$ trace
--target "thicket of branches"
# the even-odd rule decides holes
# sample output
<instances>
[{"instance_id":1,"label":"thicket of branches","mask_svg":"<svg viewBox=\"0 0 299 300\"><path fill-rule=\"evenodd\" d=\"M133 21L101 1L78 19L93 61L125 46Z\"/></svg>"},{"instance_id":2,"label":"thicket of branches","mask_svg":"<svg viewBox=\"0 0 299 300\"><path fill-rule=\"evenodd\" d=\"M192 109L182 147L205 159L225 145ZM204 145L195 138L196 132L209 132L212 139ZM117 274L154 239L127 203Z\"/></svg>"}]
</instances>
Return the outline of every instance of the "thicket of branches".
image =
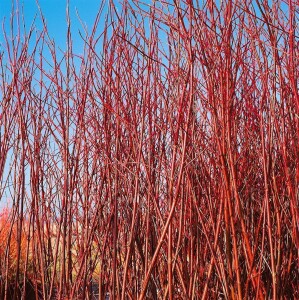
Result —
<instances>
[{"instance_id":1,"label":"thicket of branches","mask_svg":"<svg viewBox=\"0 0 299 300\"><path fill-rule=\"evenodd\" d=\"M81 54L73 52L77 37L72 36L70 16L66 16L68 30L66 51L59 50L49 33L41 11L42 28L31 27L25 32L19 24L17 36L5 31L0 56L0 151L1 203L10 199L10 208L2 214L0 225L0 298L9 299L25 298L32 284L36 299L91 299L94 285L98 288L99 299L161 299L299 299L299 96L298 87L299 65L299 7L297 1L230 1L174 1L152 1L149 5L136 1L125 1L121 6L103 1L91 32L80 33L85 47ZM22 23L22 15L14 14L11 21Z\"/></svg>"}]
</instances>

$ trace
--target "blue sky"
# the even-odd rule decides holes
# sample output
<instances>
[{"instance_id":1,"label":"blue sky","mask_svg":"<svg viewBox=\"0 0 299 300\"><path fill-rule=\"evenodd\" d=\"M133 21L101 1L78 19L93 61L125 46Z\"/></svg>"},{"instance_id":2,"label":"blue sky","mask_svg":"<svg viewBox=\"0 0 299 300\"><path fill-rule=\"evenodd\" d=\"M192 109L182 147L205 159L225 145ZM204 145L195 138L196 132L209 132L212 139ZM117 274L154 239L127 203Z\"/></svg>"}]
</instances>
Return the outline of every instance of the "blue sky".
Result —
<instances>
[{"instance_id":1,"label":"blue sky","mask_svg":"<svg viewBox=\"0 0 299 300\"><path fill-rule=\"evenodd\" d=\"M17 7L23 11L23 15L27 30L29 29L34 20L35 28L36 31L42 31L42 24L36 0L20 0L18 7L16 4L16 0L0 0L0 52L5 51L5 42L3 34L3 28L10 39L11 34L10 25L11 16L13 11L16 12ZM66 19L66 10L67 0L39 0L39 4L42 12L46 20L48 30L50 38L55 40L55 45L65 52L66 48L67 24ZM72 29L73 49L75 53L83 53L83 42L78 32L80 29L83 33L82 25L78 19L76 12L77 10L82 22L86 25L89 32L91 32L100 4L101 0L69 0L70 15L72 23ZM11 205L11 202L7 203L11 197L7 190L0 199L0 210L7 205ZM3 178L4 180L8 177L10 159L8 157L6 164ZM98 32L102 31L103 19L99 24ZM16 37L17 26L15 26L13 37ZM1 90L0 92L0 102L1 100ZM105 10L102 14L105 15ZM36 15L36 21L34 19Z\"/></svg>"},{"instance_id":2,"label":"blue sky","mask_svg":"<svg viewBox=\"0 0 299 300\"><path fill-rule=\"evenodd\" d=\"M54 38L56 45L65 50L66 40L66 8L67 0L38 0L39 4L46 20L49 33L51 38ZM72 32L75 48L75 52L82 50L82 44L78 32L79 30L84 31L77 17L76 10L77 10L81 19L86 25L90 33L100 5L101 0L69 0L70 8L70 15L72 22ZM19 8L24 10L24 18L27 28L30 26L34 19L35 15L38 15L35 23L37 30L42 28L41 22L38 11L38 7L35 0L19 0ZM4 21L4 27L7 33L10 32L10 18L12 11L13 0L0 0L0 19L1 23L0 36L0 43L3 44L3 31L2 26Z\"/></svg>"}]
</instances>

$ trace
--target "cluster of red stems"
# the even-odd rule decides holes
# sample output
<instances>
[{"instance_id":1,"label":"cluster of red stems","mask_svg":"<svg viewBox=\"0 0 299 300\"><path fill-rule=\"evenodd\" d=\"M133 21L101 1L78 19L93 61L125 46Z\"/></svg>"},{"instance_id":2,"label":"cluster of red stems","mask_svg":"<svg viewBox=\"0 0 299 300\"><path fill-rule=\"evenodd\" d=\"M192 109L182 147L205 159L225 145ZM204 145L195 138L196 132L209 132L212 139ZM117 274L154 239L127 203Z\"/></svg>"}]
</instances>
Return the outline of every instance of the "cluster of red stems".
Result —
<instances>
[{"instance_id":1,"label":"cluster of red stems","mask_svg":"<svg viewBox=\"0 0 299 300\"><path fill-rule=\"evenodd\" d=\"M74 38L68 7L66 15L66 51L59 49L47 29L46 22L40 10L41 28L22 26L22 13L12 14L10 35L5 32L0 55L0 153L1 203L10 198L9 210L3 211L0 224L0 299L29 299L28 293L31 288L32 299L231 299L299 299L299 10L298 1L231 1L192 0L154 1L149 4L131 0L118 5L103 0L91 31L85 29ZM80 55L72 49L79 37L84 45Z\"/></svg>"}]
</instances>

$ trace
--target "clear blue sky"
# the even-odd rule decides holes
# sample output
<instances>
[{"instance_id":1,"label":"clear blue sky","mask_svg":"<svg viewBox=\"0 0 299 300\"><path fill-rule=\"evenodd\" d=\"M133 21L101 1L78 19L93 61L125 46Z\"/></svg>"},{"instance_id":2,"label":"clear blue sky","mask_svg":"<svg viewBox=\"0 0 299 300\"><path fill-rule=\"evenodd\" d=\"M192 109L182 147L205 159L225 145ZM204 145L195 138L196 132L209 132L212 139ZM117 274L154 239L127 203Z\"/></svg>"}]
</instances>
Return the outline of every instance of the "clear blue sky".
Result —
<instances>
[{"instance_id":1,"label":"clear blue sky","mask_svg":"<svg viewBox=\"0 0 299 300\"><path fill-rule=\"evenodd\" d=\"M63 49L65 49L66 33L66 0L38 0L39 4L46 20L50 37L55 39L56 44ZM69 0L70 8L70 14L72 22L72 30L75 52L80 51L82 48L81 40L78 33L78 30L84 31L76 15L76 10L77 10L82 21L86 24L89 31L91 30L100 5L101 0ZM41 22L38 12L38 8L35 0L19 0L19 8L23 9L26 26L29 27L33 21L36 14L37 14L37 18L35 22L37 29L42 29ZM0 43L3 44L3 28L2 30L3 21L5 20L4 26L7 32L9 32L10 18L12 11L12 3L17 1L15 0L0 0L0 19L1 23L0 36Z\"/></svg>"},{"instance_id":2,"label":"clear blue sky","mask_svg":"<svg viewBox=\"0 0 299 300\"><path fill-rule=\"evenodd\" d=\"M57 47L64 51L66 50L66 36L67 32L66 11L67 0L39 0L39 4L46 21L49 34L51 39L54 39ZM73 50L76 53L83 53L83 43L78 31L83 29L77 16L76 11L77 10L82 22L86 24L88 31L91 32L100 4L101 0L69 0L70 15L72 23L72 28ZM3 27L9 37L11 36L10 25L10 21L13 10L13 2L14 4L14 11L17 9L16 0L0 0L0 50L5 52L3 31ZM24 20L28 31L36 15L35 28L39 32L42 28L42 24L37 5L35 0L20 0L18 6L20 10L23 10ZM7 203L7 200L11 199L9 193L4 193L2 198L0 198L0 215L2 210L7 204L11 206L11 202ZM5 168L5 173L2 179L6 180L8 173L10 160L8 156ZM101 32L103 28L101 26L104 20L101 20L98 28L98 32ZM12 36L16 35L17 26L15 26L15 32ZM1 90L0 92L0 102L1 100ZM102 14L105 15L105 10ZM115 3L119 3L117 0Z\"/></svg>"}]
</instances>

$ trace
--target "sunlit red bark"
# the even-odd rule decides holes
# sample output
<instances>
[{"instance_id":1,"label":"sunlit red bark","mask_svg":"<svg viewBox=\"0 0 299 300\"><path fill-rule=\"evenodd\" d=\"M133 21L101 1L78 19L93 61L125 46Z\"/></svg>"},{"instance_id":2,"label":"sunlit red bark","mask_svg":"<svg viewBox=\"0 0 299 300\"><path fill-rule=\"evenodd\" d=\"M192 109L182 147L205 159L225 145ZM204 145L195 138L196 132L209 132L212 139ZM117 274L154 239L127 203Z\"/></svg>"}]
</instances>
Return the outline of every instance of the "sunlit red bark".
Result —
<instances>
[{"instance_id":1,"label":"sunlit red bark","mask_svg":"<svg viewBox=\"0 0 299 300\"><path fill-rule=\"evenodd\" d=\"M72 49L77 38L71 30L71 18L67 12L67 47L62 52L49 34L41 13L44 27L36 32L32 27L26 34L21 32L11 41L6 31L5 50L1 55L0 152L1 201L11 197L11 208L1 220L0 274L4 300L10 297L9 286L15 286L12 298L26 297L26 279L34 286L34 298L51 299L91 299L97 294L99 299L204 299L299 299L299 95L298 91L299 53L298 3L294 1L212 1L154 1L149 5L140 1L126 1L122 4L103 1L92 31L80 36L85 46L80 55Z\"/></svg>"}]
</instances>

